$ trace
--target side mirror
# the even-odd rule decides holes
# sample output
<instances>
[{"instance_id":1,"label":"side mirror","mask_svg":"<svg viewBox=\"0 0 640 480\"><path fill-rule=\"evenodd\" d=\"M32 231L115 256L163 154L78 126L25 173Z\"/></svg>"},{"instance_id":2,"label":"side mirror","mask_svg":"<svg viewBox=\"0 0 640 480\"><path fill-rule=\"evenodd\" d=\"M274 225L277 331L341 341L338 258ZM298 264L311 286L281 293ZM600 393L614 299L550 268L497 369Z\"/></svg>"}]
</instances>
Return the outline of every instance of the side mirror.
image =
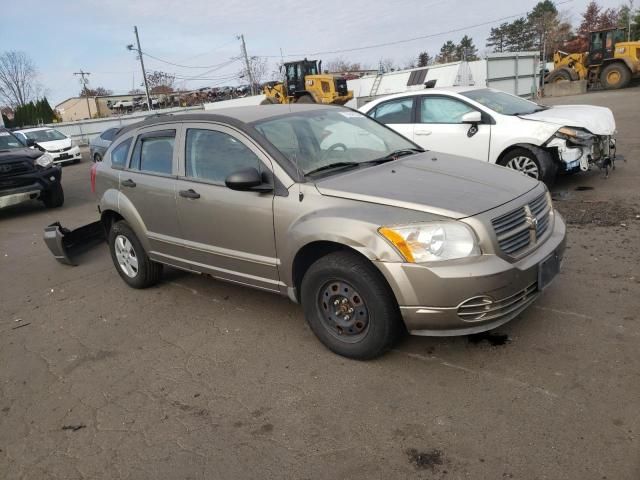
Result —
<instances>
[{"instance_id":1,"label":"side mirror","mask_svg":"<svg viewBox=\"0 0 640 480\"><path fill-rule=\"evenodd\" d=\"M26 146L29 147L33 147L37 144L36 143L32 138L27 138L26 141Z\"/></svg>"},{"instance_id":2,"label":"side mirror","mask_svg":"<svg viewBox=\"0 0 640 480\"><path fill-rule=\"evenodd\" d=\"M462 123L469 124L476 124L481 123L482 119L482 114L478 111L473 111L467 113L462 116Z\"/></svg>"},{"instance_id":3,"label":"side mirror","mask_svg":"<svg viewBox=\"0 0 640 480\"><path fill-rule=\"evenodd\" d=\"M273 191L273 187L270 183L265 183L261 175L256 168L248 168L230 174L225 180L225 185L232 190L243 191L268 192Z\"/></svg>"}]
</instances>

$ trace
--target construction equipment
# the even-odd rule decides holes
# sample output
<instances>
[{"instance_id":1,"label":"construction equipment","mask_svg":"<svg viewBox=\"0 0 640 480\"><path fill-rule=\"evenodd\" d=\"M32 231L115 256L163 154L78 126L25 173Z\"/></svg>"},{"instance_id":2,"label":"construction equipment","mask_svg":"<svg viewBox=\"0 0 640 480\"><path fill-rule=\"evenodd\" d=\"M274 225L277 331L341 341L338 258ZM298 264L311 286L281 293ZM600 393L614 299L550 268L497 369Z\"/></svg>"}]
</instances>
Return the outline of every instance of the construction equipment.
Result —
<instances>
[{"instance_id":1,"label":"construction equipment","mask_svg":"<svg viewBox=\"0 0 640 480\"><path fill-rule=\"evenodd\" d=\"M558 51L554 53L554 69L545 77L545 82L550 83L565 81L587 80L587 85L591 88L599 84L605 89L617 89L626 87L633 78L640 78L640 41L632 42L625 42L625 29L608 29L590 32L589 51L584 53L569 53Z\"/></svg>"},{"instance_id":2,"label":"construction equipment","mask_svg":"<svg viewBox=\"0 0 640 480\"><path fill-rule=\"evenodd\" d=\"M346 79L332 75L321 73L321 62L305 59L301 61L290 62L283 64L284 82L269 83L264 86L263 91L266 97L260 104L314 103L343 105L353 98L353 91L348 91Z\"/></svg>"}]
</instances>

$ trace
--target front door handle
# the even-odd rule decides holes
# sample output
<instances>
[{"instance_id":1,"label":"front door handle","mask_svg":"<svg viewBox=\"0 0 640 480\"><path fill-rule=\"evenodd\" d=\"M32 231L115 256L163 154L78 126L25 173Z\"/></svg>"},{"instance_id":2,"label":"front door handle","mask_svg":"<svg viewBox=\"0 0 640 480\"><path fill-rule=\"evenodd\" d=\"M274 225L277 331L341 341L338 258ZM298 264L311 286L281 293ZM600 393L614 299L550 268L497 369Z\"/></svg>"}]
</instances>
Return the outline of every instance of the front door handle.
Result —
<instances>
[{"instance_id":1,"label":"front door handle","mask_svg":"<svg viewBox=\"0 0 640 480\"><path fill-rule=\"evenodd\" d=\"M428 130L416 130L415 133L416 135L423 136L427 136L432 134L432 131Z\"/></svg>"},{"instance_id":2,"label":"front door handle","mask_svg":"<svg viewBox=\"0 0 640 480\"><path fill-rule=\"evenodd\" d=\"M136 183L132 180L131 179L127 179L121 183L122 186L127 187L132 187L130 188L136 187Z\"/></svg>"},{"instance_id":3,"label":"front door handle","mask_svg":"<svg viewBox=\"0 0 640 480\"><path fill-rule=\"evenodd\" d=\"M194 189L191 189L187 190L183 190L179 191L179 195L185 198L197 199L200 198L200 194L193 190Z\"/></svg>"}]
</instances>

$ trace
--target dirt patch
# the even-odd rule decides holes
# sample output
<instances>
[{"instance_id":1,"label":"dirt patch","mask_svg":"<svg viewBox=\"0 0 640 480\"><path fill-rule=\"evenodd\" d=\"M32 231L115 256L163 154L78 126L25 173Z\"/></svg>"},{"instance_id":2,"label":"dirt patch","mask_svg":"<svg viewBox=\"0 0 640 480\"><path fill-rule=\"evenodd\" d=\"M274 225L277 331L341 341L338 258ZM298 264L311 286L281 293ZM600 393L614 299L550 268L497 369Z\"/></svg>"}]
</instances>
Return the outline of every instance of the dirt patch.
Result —
<instances>
[{"instance_id":1,"label":"dirt patch","mask_svg":"<svg viewBox=\"0 0 640 480\"><path fill-rule=\"evenodd\" d=\"M640 214L640 208L618 202L602 201L573 200L567 201L556 202L555 205L568 224L579 225L616 226L631 220L635 220L637 215Z\"/></svg>"},{"instance_id":2,"label":"dirt patch","mask_svg":"<svg viewBox=\"0 0 640 480\"><path fill-rule=\"evenodd\" d=\"M405 452L407 455L410 463L414 465L418 469L424 470L426 469L435 470L435 468L444 464L443 452L437 449L433 449L421 452L416 449L409 449Z\"/></svg>"}]
</instances>

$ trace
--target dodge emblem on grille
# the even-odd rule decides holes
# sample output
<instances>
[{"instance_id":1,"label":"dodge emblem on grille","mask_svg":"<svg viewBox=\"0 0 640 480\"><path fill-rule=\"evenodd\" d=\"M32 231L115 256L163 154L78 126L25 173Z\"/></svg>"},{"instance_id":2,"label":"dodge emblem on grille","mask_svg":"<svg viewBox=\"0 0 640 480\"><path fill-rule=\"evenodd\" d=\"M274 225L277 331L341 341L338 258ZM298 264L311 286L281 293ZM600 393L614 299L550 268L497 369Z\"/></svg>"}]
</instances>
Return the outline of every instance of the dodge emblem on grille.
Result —
<instances>
[{"instance_id":1,"label":"dodge emblem on grille","mask_svg":"<svg viewBox=\"0 0 640 480\"><path fill-rule=\"evenodd\" d=\"M537 241L537 235L538 219L531 211L528 206L525 207L526 215L526 222L528 226L530 234L530 239L533 244Z\"/></svg>"}]
</instances>

